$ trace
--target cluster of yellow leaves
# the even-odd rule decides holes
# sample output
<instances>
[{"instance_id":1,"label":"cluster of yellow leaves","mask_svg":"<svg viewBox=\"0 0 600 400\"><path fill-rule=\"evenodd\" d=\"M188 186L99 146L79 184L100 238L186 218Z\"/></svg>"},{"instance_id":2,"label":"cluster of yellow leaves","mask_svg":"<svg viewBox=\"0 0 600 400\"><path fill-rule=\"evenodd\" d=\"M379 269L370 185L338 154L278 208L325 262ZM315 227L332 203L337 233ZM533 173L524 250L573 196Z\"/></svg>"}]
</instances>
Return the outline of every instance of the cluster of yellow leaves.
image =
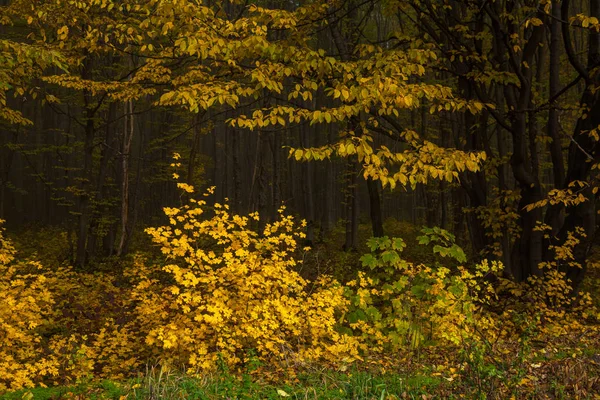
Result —
<instances>
[{"instance_id":1,"label":"cluster of yellow leaves","mask_svg":"<svg viewBox=\"0 0 600 400\"><path fill-rule=\"evenodd\" d=\"M580 181L576 180L569 183L567 188L563 189L553 189L548 192L547 197L539 201L529 204L524 208L528 211L538 208L544 207L548 205L555 205L560 204L566 206L575 206L580 204L589 200L584 193L590 186L588 182ZM591 191L595 194L598 190L598 187L594 187Z\"/></svg>"},{"instance_id":2,"label":"cluster of yellow leaves","mask_svg":"<svg viewBox=\"0 0 600 400\"><path fill-rule=\"evenodd\" d=\"M372 148L373 137L369 134L358 136L349 135L340 139L336 144L323 146L316 148L297 149L291 148L288 155L299 161L322 160L330 157L334 154L343 157L356 156L358 161L363 167L363 175L365 179L371 178L382 182L383 188L388 186L393 190L398 184L402 187L410 186L414 189L418 183L427 184L430 179L452 182L458 180L460 174L466 171L475 172L481 170L481 165L486 159L486 153L468 153L458 150L441 147L427 140L419 142L417 133L413 131L404 131L399 136L412 144L412 148L401 152L395 152L383 145L376 149Z\"/></svg>"},{"instance_id":3,"label":"cluster of yellow leaves","mask_svg":"<svg viewBox=\"0 0 600 400\"><path fill-rule=\"evenodd\" d=\"M139 365L139 359L144 354L139 335L133 332L136 328L129 312L131 297L127 289L115 286L113 277L109 275L77 273L68 268L56 267L50 269L34 261L15 261L15 248L0 229L0 391L46 384L71 383L94 376L101 377L128 377Z\"/></svg>"},{"instance_id":4,"label":"cluster of yellow leaves","mask_svg":"<svg viewBox=\"0 0 600 400\"><path fill-rule=\"evenodd\" d=\"M317 124L338 124L342 130L353 130L356 120L361 123L360 130L323 148L313 149L297 149L294 153L297 160L321 160L333 154L342 157L358 156L366 177L381 180L384 186L413 186L431 179L456 181L463 171L477 172L485 158L485 153L468 153L440 147L396 126L403 112L426 107L432 112L469 112L474 114L493 106L479 101L460 99L449 86L421 82L427 67L437 60L437 53L421 41L413 41L409 48L387 47L370 44L360 44L350 56L341 58L315 47L314 32L324 29L330 4L323 2L304 4L293 10L271 9L250 5L235 20L201 2L187 0L163 2L155 0L49 0L30 4L25 0L18 0L5 10L8 20L25 19L32 30L29 38L64 54L73 70L83 69L81 76L71 73L43 77L46 82L94 95L105 95L111 101L153 99L155 105L183 107L195 113L214 108L239 110L230 121L232 125L250 130L304 123ZM118 60L125 54L135 54L135 65L123 64L128 80L116 75L98 79L92 72L95 57L114 54ZM369 139L376 133L395 137L409 146L403 152L391 151L385 147L375 148ZM328 97L327 106L317 106L313 99L323 95Z\"/></svg>"},{"instance_id":5,"label":"cluster of yellow leaves","mask_svg":"<svg viewBox=\"0 0 600 400\"><path fill-rule=\"evenodd\" d=\"M577 15L570 18L569 21L571 24L578 23L582 26L581 27L597 31L595 32L600 32L600 23L597 17L591 17L581 13L577 14Z\"/></svg>"},{"instance_id":6,"label":"cluster of yellow leaves","mask_svg":"<svg viewBox=\"0 0 600 400\"><path fill-rule=\"evenodd\" d=\"M245 217L230 214L227 205L214 204L212 217L206 217L204 201L190 200L189 204L180 208L165 208L171 226L147 229L167 257L168 265L147 263L141 256L120 275L78 272L62 267L46 268L35 262L14 262L15 251L11 243L0 234L0 304L0 390L47 384L75 383L83 379L98 378L122 379L131 376L146 363L156 360L179 367L185 364L191 371L212 370L220 358L231 367L243 363L252 350L268 365L314 361L330 362L349 361L359 356L356 339L338 332L338 319L348 306L343 287L330 278L322 277L315 282L308 282L297 273L297 240L303 238L300 225L281 211L280 219L255 232L260 217L255 213ZM181 190L193 194L193 187L180 183Z\"/></svg>"},{"instance_id":7,"label":"cluster of yellow leaves","mask_svg":"<svg viewBox=\"0 0 600 400\"><path fill-rule=\"evenodd\" d=\"M6 39L0 39L0 121L5 121L12 124L27 125L33 123L23 116L20 111L14 109L8 106L7 99L7 92L11 91L16 96L29 95L35 99L38 95L38 91L35 89L28 88L28 81L35 77L39 76L45 68L52 65L64 68L61 55L55 51L50 50L47 46L27 44L14 42Z\"/></svg>"},{"instance_id":8,"label":"cluster of yellow leaves","mask_svg":"<svg viewBox=\"0 0 600 400\"><path fill-rule=\"evenodd\" d=\"M40 382L41 377L59 374L56 361L40 350L44 339L38 328L44 325L51 316L53 301L52 296L48 290L46 278L38 272L40 265L36 263L14 263L15 250L10 241L4 237L3 231L0 227L0 391L8 389L17 389L24 386L32 386Z\"/></svg>"},{"instance_id":9,"label":"cluster of yellow leaves","mask_svg":"<svg viewBox=\"0 0 600 400\"><path fill-rule=\"evenodd\" d=\"M231 214L227 205L214 204L212 217L205 217L205 200L193 200L179 208L165 208L165 213L170 221L170 226L146 229L167 257L168 264L161 268L168 278L168 284L156 276L156 271L147 270L145 274L138 273L139 282L135 291L139 304L137 310L141 324L147 331L146 343L166 362L176 365L184 364L199 370L213 370L220 356L229 365L234 366L241 363L249 351L255 351L260 359L276 365L292 359L298 361L318 360L333 361L357 355L357 345L351 338L336 331L336 316L345 310L347 303L342 287L331 279L323 278L311 284L296 272L297 260L295 256L298 240L304 236L291 216L284 216L282 208L278 220L269 224L259 233L254 229L260 217L255 212L248 217Z\"/></svg>"},{"instance_id":10,"label":"cluster of yellow leaves","mask_svg":"<svg viewBox=\"0 0 600 400\"><path fill-rule=\"evenodd\" d=\"M492 339L500 337L506 338L525 329L531 329L541 336L556 336L588 329L585 324L586 319L599 317L588 292L574 292L572 282L568 277L567 272L569 268L583 268L575 260L573 251L585 235L582 228L576 228L574 232L569 232L566 239L559 245L549 245L554 255L553 260L541 262L538 266L539 270L525 281L520 283L507 279L499 279L495 289L499 300L494 303L490 303L495 311L488 313L488 321L494 322L488 326L486 334ZM551 239L549 235L550 227L541 225L538 229L546 231L545 238Z\"/></svg>"}]
</instances>

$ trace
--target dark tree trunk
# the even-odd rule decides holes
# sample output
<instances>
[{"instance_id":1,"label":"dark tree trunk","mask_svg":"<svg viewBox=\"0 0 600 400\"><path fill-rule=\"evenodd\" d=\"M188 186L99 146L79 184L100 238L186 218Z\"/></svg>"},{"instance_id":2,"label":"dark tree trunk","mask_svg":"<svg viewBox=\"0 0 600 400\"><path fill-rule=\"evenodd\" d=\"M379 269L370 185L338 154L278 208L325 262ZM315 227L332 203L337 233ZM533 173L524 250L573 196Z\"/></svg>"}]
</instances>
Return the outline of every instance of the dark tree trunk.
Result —
<instances>
[{"instance_id":1,"label":"dark tree trunk","mask_svg":"<svg viewBox=\"0 0 600 400\"><path fill-rule=\"evenodd\" d=\"M232 139L233 169L232 173L233 185L233 209L234 213L242 213L242 189L241 182L242 178L241 174L240 151L240 144L239 131L235 130L231 130Z\"/></svg>"},{"instance_id":2,"label":"dark tree trunk","mask_svg":"<svg viewBox=\"0 0 600 400\"><path fill-rule=\"evenodd\" d=\"M315 228L315 208L314 199L313 166L312 162L308 161L302 163L301 167L302 169L302 193L303 199L304 217L307 221L306 240L307 245L312 246L315 240L315 236L314 232ZM310 132L307 132L306 127L301 127L300 132L301 145L305 148L311 147Z\"/></svg>"},{"instance_id":3,"label":"dark tree trunk","mask_svg":"<svg viewBox=\"0 0 600 400\"><path fill-rule=\"evenodd\" d=\"M259 149L259 159L258 182L258 211L260 216L259 225L259 232L262 232L266 225L266 224L270 222L270 198L271 200L270 191L270 186L268 182L270 173L269 172L269 162L268 158L269 150L269 140L267 132L260 132L261 137Z\"/></svg>"},{"instance_id":4,"label":"dark tree trunk","mask_svg":"<svg viewBox=\"0 0 600 400\"><path fill-rule=\"evenodd\" d=\"M600 64L600 33L589 29L587 68L582 65L577 56L571 41L571 28L568 23L569 19L569 0L563 0L561 8L562 32L563 41L568 58L572 65L583 78L585 87L580 103L583 110L582 116L578 119L569 148L567 170L564 183L564 188L571 182L588 180L592 166L600 161L598 142L588 132L600 126L600 92L596 90L600 84L600 74L588 72ZM569 233L573 233L580 227L585 235L573 251L575 261L580 267L566 266L567 278L573 282L573 286L576 291L584 278L587 266L586 262L596 230L595 197L590 186L581 190L586 201L566 207L564 223L558 234L559 242L563 244ZM600 18L600 2L596 0L589 0L589 12L591 17Z\"/></svg>"},{"instance_id":5,"label":"dark tree trunk","mask_svg":"<svg viewBox=\"0 0 600 400\"><path fill-rule=\"evenodd\" d=\"M108 175L110 164L114 156L114 148L116 148L116 130L113 126L112 122L115 118L116 112L116 103L111 102L108 107L106 122L104 143L102 143L101 148L100 164L97 181L95 187L95 204L100 205L107 195L107 191L106 182ZM101 219L107 217L115 211L106 207L101 207L95 214L91 222L89 238L88 239L88 254L95 255L97 243L105 234L104 229L100 232Z\"/></svg>"},{"instance_id":6,"label":"dark tree trunk","mask_svg":"<svg viewBox=\"0 0 600 400\"><path fill-rule=\"evenodd\" d=\"M281 189L281 170L282 166L281 159L281 149L282 147L281 134L276 132L271 138L272 166L272 200L273 206L272 208L273 212L272 218L273 220L277 218L277 210L282 206Z\"/></svg>"},{"instance_id":7,"label":"dark tree trunk","mask_svg":"<svg viewBox=\"0 0 600 400\"><path fill-rule=\"evenodd\" d=\"M90 92L85 90L83 94L84 102L85 125L84 134L84 153L83 166L77 199L77 207L79 215L77 239L76 258L75 263L77 267L81 268L85 267L87 260L87 245L89 228L90 208L90 184L92 180L93 157L94 149L95 128L94 117L99 105L95 107L92 104L92 96ZM91 76L91 61L87 59L83 63L82 77L88 80Z\"/></svg>"},{"instance_id":8,"label":"dark tree trunk","mask_svg":"<svg viewBox=\"0 0 600 400\"><path fill-rule=\"evenodd\" d=\"M348 158L346 165L345 211L346 209L345 222L346 229L345 236L345 242L343 246L343 251L355 251L357 247L358 223L358 204L358 191L356 173L356 161L350 158Z\"/></svg>"},{"instance_id":9,"label":"dark tree trunk","mask_svg":"<svg viewBox=\"0 0 600 400\"><path fill-rule=\"evenodd\" d=\"M132 101L127 101L124 106L125 115L121 150L122 164L122 170L121 215L121 235L117 255L121 256L125 255L130 236L130 226L129 215L130 209L129 170L131 146L134 133L134 126L133 105Z\"/></svg>"},{"instance_id":10,"label":"dark tree trunk","mask_svg":"<svg viewBox=\"0 0 600 400\"><path fill-rule=\"evenodd\" d=\"M563 189L565 182L565 169L562 149L561 138L559 132L559 114L555 104L554 97L559 93L560 87L560 61L561 51L560 47L561 39L561 13L559 1L552 0L552 19L549 21L550 25L550 34L549 85L549 92L550 106L548 118L547 133L552 140L549 145L549 149L552 165L552 174L553 184L556 189ZM544 259L548 261L553 257L548 250L551 244L550 238L557 234L564 220L564 208L560 205L550 205L546 213L544 222L551 228L551 235L544 239L543 247L545 251Z\"/></svg>"},{"instance_id":11,"label":"dark tree trunk","mask_svg":"<svg viewBox=\"0 0 600 400\"><path fill-rule=\"evenodd\" d=\"M383 220L382 216L381 201L379 191L379 182L375 181L369 177L366 181L369 195L370 213L372 227L372 231L373 237L383 237L384 235Z\"/></svg>"}]
</instances>

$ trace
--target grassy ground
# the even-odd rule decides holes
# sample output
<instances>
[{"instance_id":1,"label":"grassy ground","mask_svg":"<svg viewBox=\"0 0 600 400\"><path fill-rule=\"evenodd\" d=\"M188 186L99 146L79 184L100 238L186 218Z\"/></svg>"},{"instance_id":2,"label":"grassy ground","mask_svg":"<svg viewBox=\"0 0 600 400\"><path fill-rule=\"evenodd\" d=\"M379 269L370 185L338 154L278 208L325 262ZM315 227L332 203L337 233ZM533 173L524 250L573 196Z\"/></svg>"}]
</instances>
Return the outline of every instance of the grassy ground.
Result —
<instances>
[{"instance_id":1,"label":"grassy ground","mask_svg":"<svg viewBox=\"0 0 600 400\"><path fill-rule=\"evenodd\" d=\"M0 397L7 400L34 399L46 400L55 399L287 399L394 399L398 398L415 399L433 398L436 389L442 383L440 378L423 376L403 377L396 374L374 375L366 372L342 373L334 372L306 375L288 383L268 383L248 374L237 377L226 375L197 378L156 370L141 378L122 383L106 381L95 384L81 384L69 387L39 388L8 393Z\"/></svg>"},{"instance_id":2,"label":"grassy ground","mask_svg":"<svg viewBox=\"0 0 600 400\"><path fill-rule=\"evenodd\" d=\"M453 367L447 362L450 355L436 354L432 348L417 356L399 357L375 362L390 366L387 370L380 368L373 370L368 367L369 361L345 371L310 368L296 376L274 371L264 366L257 366L253 371L235 374L224 371L209 376L195 377L158 368L149 368L137 378L124 381L81 382L73 386L27 389L0 395L2 400L99 399L283 399L355 399L359 400L430 399L600 399L600 347L591 346L592 342L598 344L598 338L592 338L584 347L574 343L563 343L559 348L538 344L536 349L531 349L529 356L519 362L501 363L484 362L479 364L466 362Z\"/></svg>"}]
</instances>

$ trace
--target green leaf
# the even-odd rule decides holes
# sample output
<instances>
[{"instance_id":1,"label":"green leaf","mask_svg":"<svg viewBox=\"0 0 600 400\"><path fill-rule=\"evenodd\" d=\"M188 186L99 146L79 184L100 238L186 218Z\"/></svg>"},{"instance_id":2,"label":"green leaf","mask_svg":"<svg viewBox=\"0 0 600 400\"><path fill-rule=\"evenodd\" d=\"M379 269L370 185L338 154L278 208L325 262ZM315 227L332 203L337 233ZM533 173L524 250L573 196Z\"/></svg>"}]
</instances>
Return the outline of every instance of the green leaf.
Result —
<instances>
[{"instance_id":1,"label":"green leaf","mask_svg":"<svg viewBox=\"0 0 600 400\"><path fill-rule=\"evenodd\" d=\"M406 247L406 243L404 242L402 238L393 238L392 241L392 249L401 251Z\"/></svg>"},{"instance_id":2,"label":"green leaf","mask_svg":"<svg viewBox=\"0 0 600 400\"><path fill-rule=\"evenodd\" d=\"M426 293L426 291L424 287L420 285L416 285L411 288L411 290L412 294L416 296L417 298L421 299L425 297Z\"/></svg>"},{"instance_id":3,"label":"green leaf","mask_svg":"<svg viewBox=\"0 0 600 400\"><path fill-rule=\"evenodd\" d=\"M372 269L377 266L377 258L375 257L371 254L364 254L360 259L362 266L371 268Z\"/></svg>"},{"instance_id":4,"label":"green leaf","mask_svg":"<svg viewBox=\"0 0 600 400\"><path fill-rule=\"evenodd\" d=\"M366 313L369 318L374 321L379 321L381 318L381 314L377 308L373 306L371 306L366 309Z\"/></svg>"},{"instance_id":5,"label":"green leaf","mask_svg":"<svg viewBox=\"0 0 600 400\"><path fill-rule=\"evenodd\" d=\"M456 260L459 262L463 262L463 263L467 261L467 259L466 255L460 246L459 246L455 244L449 249L449 254Z\"/></svg>"},{"instance_id":6,"label":"green leaf","mask_svg":"<svg viewBox=\"0 0 600 400\"><path fill-rule=\"evenodd\" d=\"M427 245L429 244L431 240L429 236L424 235L422 236L418 236L417 239L419 244L423 245Z\"/></svg>"},{"instance_id":7,"label":"green leaf","mask_svg":"<svg viewBox=\"0 0 600 400\"><path fill-rule=\"evenodd\" d=\"M369 238L367 242L367 245L372 252L373 252L379 248L379 243L377 239L372 237L373 238Z\"/></svg>"},{"instance_id":8,"label":"green leaf","mask_svg":"<svg viewBox=\"0 0 600 400\"><path fill-rule=\"evenodd\" d=\"M397 252L392 250L393 251L385 251L382 255L381 257L382 261L387 262L385 263L393 264L399 261L400 257Z\"/></svg>"}]
</instances>

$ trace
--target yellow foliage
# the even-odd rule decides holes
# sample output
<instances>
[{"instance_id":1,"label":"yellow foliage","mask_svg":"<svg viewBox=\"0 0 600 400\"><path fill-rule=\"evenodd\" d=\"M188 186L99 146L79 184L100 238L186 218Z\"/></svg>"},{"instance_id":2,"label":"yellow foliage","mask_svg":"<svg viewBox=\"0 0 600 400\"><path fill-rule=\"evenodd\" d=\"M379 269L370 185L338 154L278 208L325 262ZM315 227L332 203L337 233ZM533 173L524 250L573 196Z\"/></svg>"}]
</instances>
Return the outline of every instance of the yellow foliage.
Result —
<instances>
[{"instance_id":1,"label":"yellow foliage","mask_svg":"<svg viewBox=\"0 0 600 400\"><path fill-rule=\"evenodd\" d=\"M41 350L44 342L44 338L39 328L46 324L51 315L53 298L48 289L47 280L39 271L41 267L38 263L14 263L15 250L10 241L4 237L3 228L0 228L0 391L25 387L32 387L40 382L43 377L54 376L58 373L57 362Z\"/></svg>"},{"instance_id":2,"label":"yellow foliage","mask_svg":"<svg viewBox=\"0 0 600 400\"><path fill-rule=\"evenodd\" d=\"M311 284L300 276L295 269L299 262L294 255L297 249L297 240L305 237L291 216L285 216L282 208L278 220L265 226L261 233L251 228L260 217L256 213L247 217L231 214L227 205L214 204L212 217L204 218L206 201L191 200L189 204L179 208L165 208L165 214L169 217L170 225L146 230L168 259L168 265L151 269L143 267L131 275L137 275L139 280L134 295L139 304L137 310L141 327L147 329L146 343L166 362L178 365L184 364L200 370L212 370L220 356L230 367L242 363L247 352L253 350L261 360L278 365L286 360L305 361L315 360L334 361L344 357L356 357L358 347L353 339L336 332L336 317L345 310L348 302L341 286L331 279L325 278ZM159 279L157 269L166 274Z\"/></svg>"},{"instance_id":3,"label":"yellow foliage","mask_svg":"<svg viewBox=\"0 0 600 400\"><path fill-rule=\"evenodd\" d=\"M16 250L0 229L0 391L46 384L74 383L93 378L123 379L133 375L149 362L158 361L167 367L184 367L191 372L211 372L222 362L233 368L247 363L249 354L255 353L264 364L286 369L308 362L348 364L363 354L412 349L431 343L438 349L464 350L468 359L502 356L525 337L554 337L587 329L583 320L597 316L588 294L574 294L563 268L573 265L573 249L584 234L579 230L572 233L562 245L553 247L555 259L540 265L540 273L520 284L500 277L504 268L501 263L484 260L472 268L409 263L400 256L406 246L401 239L375 238L368 241L373 253L362 256L363 270L344 286L325 276L312 283L298 275L298 240L304 237L299 224L281 210L278 219L258 233L259 214L233 215L227 205L216 204L210 209L204 200L191 200L185 206L164 209L170 225L146 230L165 256L164 264L139 256L118 276L77 272L67 268L46 268L37 262L15 262ZM418 242L433 245L434 253L462 262L467 259L448 232L436 228L423 230Z\"/></svg>"},{"instance_id":4,"label":"yellow foliage","mask_svg":"<svg viewBox=\"0 0 600 400\"><path fill-rule=\"evenodd\" d=\"M130 375L139 364L139 358L144 348L138 345L142 341L138 335L131 333L135 326L129 313L131 298L128 288L116 288L111 275L75 273L70 268L55 268L51 270L34 261L15 262L16 252L11 242L4 237L0 228L0 391L46 384L74 383L92 376L117 378Z\"/></svg>"}]
</instances>

